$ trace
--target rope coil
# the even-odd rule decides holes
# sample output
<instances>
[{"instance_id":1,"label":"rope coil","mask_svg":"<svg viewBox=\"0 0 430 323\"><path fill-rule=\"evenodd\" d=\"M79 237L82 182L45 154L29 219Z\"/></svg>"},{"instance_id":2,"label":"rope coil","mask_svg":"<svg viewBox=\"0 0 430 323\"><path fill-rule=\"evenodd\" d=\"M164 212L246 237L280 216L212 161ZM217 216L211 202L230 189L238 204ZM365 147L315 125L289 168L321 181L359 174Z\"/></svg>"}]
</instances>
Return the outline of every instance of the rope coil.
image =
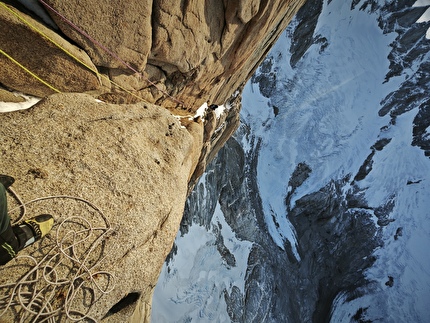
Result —
<instances>
[{"instance_id":1,"label":"rope coil","mask_svg":"<svg viewBox=\"0 0 430 323\"><path fill-rule=\"evenodd\" d=\"M24 209L20 217L25 216L25 205L37 202L56 199L64 199L84 203L100 216L104 225L95 227L87 218L80 216L70 216L59 223L56 232L54 242L40 247L43 257L39 259L29 255L17 256L14 261L17 266L29 267L25 274L14 281L2 283L0 287L0 317L11 311L19 317L21 322L58 322L64 315L70 321L97 321L89 315L92 306L104 295L112 291L115 285L115 277L110 273L99 268L104 260L103 247L113 230L107 218L99 208L90 202L82 198L64 195L39 198L23 204L18 198L20 205L9 212L14 212L17 208ZM11 276L11 267L6 267L7 275L3 273L2 277ZM102 252L94 252L102 247ZM12 190L13 196L18 196ZM86 308L85 314L81 309Z\"/></svg>"}]
</instances>

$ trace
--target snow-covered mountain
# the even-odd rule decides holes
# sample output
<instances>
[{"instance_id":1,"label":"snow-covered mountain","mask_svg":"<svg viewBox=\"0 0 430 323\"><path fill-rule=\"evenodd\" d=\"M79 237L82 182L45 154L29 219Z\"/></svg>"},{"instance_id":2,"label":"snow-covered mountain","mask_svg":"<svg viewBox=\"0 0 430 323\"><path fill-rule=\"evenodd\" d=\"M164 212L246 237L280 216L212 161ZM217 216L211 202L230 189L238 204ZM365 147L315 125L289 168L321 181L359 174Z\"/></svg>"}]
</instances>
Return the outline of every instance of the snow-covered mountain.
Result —
<instances>
[{"instance_id":1,"label":"snow-covered mountain","mask_svg":"<svg viewBox=\"0 0 430 323\"><path fill-rule=\"evenodd\" d=\"M276 44L243 91L242 126L209 166L189 198L181 228L170 256L165 265L154 294L152 318L154 322L430 322L430 161L430 79L429 0L384 0L309 0Z\"/></svg>"}]
</instances>

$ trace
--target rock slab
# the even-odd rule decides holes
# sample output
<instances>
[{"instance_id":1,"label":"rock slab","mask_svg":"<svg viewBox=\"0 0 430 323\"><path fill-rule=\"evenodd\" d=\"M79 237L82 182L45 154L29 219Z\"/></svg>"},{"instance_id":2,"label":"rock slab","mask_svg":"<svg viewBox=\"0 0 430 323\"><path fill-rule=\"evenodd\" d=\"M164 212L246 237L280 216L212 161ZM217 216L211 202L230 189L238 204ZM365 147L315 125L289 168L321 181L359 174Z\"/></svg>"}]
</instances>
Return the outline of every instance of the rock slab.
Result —
<instances>
[{"instance_id":1,"label":"rock slab","mask_svg":"<svg viewBox=\"0 0 430 323\"><path fill-rule=\"evenodd\" d=\"M11 6L1 3L0 8L0 48L3 52L0 56L0 83L8 88L39 97L43 97L57 92L40 81L36 76L59 91L74 92L82 92L100 89L101 85L98 75L83 65L84 64L96 72L96 68L86 53L70 43L42 24ZM83 63L76 61L71 55Z\"/></svg>"},{"instance_id":2,"label":"rock slab","mask_svg":"<svg viewBox=\"0 0 430 323\"><path fill-rule=\"evenodd\" d=\"M96 299L98 290L94 284L83 285L89 293L94 293L93 305L89 306L84 292L77 295L71 309L85 313L99 321L125 322L132 316L135 309L142 315L142 309L150 307L152 291L166 256L170 250L182 216L187 193L187 183L199 156L193 153L194 138L166 109L148 104L124 105L114 105L97 102L90 96L82 94L56 94L42 101L30 110L0 114L0 136L2 140L0 166L1 171L16 178L13 188L25 203L40 197L63 196L28 204L26 218L41 213L52 213L57 221L52 233L39 242L23 251L19 255L30 255L49 268L54 267L41 260L50 248L70 243L71 235L78 241L83 227L106 228L93 231L96 236L101 232L107 231L98 245L90 238L69 257L88 260L84 263L89 269L97 263L97 272L102 271L110 274L89 275L89 281L97 282L96 277L114 289ZM0 284L15 282L29 267L28 258L18 258L2 268ZM119 311L113 311L114 305L131 293L136 295L135 302ZM80 267L75 264L70 272L58 264L57 276L67 280ZM17 312L7 312L5 317L13 321L26 312L18 307ZM68 199L65 195L87 200L103 212L104 216L81 201ZM58 322L65 316L64 303L56 304L62 314L55 317ZM13 220L17 220L20 212L16 210L11 212ZM15 203L11 194L9 198L10 211ZM2 287L0 293L7 296L10 291ZM63 265L71 260L63 257Z\"/></svg>"}]
</instances>

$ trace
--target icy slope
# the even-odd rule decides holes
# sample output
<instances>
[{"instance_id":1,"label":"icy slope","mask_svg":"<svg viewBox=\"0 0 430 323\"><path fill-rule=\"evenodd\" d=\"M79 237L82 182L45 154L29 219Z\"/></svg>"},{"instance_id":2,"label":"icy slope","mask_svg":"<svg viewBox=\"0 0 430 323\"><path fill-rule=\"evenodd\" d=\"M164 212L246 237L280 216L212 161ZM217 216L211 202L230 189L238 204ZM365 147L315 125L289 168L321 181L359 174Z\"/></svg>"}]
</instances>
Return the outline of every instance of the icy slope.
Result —
<instances>
[{"instance_id":1,"label":"icy slope","mask_svg":"<svg viewBox=\"0 0 430 323\"><path fill-rule=\"evenodd\" d=\"M246 122L254 125L255 135L264 138L260 153L258 170L259 178L258 182L269 229L275 241L282 247L284 238L293 239L294 235L286 221L285 194L287 190L285 185L297 163L304 161L313 169L311 176L295 195L300 196L318 189L332 179L356 172L368 153L369 147L376 141L381 127L388 123L390 118L378 118L379 103L394 87L390 84L383 84L390 63L386 58L390 51L389 45L394 39L395 35L384 35L377 25L376 16L358 10L352 15L349 3L344 1L334 1L329 5L325 4L314 33L320 34L324 42L312 46L295 68L291 68L287 51L290 46L290 38L288 33L277 43L270 55L272 70L277 77L276 89L269 99L261 100L258 88L259 84L247 83L243 101L243 117ZM271 219L273 215L278 220L279 230ZM279 111L276 118L271 107L276 107Z\"/></svg>"}]
</instances>

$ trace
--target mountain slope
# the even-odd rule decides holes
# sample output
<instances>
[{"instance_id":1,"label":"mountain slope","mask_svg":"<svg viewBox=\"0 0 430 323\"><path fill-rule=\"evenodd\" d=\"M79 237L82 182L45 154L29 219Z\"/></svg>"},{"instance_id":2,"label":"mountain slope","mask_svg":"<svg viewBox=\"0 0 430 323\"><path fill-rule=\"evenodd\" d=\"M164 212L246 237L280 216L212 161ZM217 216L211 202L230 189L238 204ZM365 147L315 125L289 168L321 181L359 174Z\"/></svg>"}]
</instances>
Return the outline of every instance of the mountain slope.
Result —
<instances>
[{"instance_id":1,"label":"mountain slope","mask_svg":"<svg viewBox=\"0 0 430 323\"><path fill-rule=\"evenodd\" d=\"M428 94L430 83L428 22L421 22L429 4L412 1L308 1L244 89L241 128L213 162L190 197L175 248L162 273L154 295L153 316L156 321L224 321L227 313L232 322L397 322L401 321L426 322L430 319L430 310L426 304L430 289L430 257L426 250L430 237L430 221L428 193L430 189L429 130L430 122Z\"/></svg>"}]
</instances>

